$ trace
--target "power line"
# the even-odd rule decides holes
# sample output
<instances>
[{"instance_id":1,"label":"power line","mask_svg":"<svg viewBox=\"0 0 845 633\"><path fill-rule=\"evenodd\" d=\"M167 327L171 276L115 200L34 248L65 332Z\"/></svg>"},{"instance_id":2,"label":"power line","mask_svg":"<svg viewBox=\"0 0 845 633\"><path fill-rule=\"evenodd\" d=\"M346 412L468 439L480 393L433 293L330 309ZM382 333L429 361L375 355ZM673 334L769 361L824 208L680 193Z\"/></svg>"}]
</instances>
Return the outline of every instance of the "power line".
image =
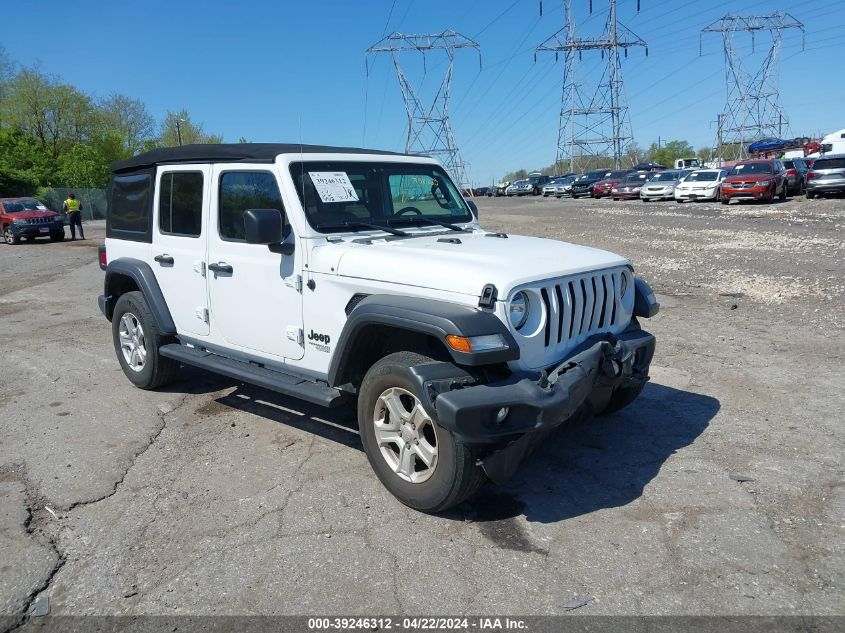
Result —
<instances>
[{"instance_id":1,"label":"power line","mask_svg":"<svg viewBox=\"0 0 845 633\"><path fill-rule=\"evenodd\" d=\"M716 146L720 152L730 152L729 159L740 159L747 156L747 145L751 142L775 136L782 137L788 125L787 117L780 106L777 70L783 30L798 29L804 34L804 25L788 13L776 11L770 15L760 16L739 16L728 14L704 28L700 33L718 33L722 35L725 60L727 95L725 108L717 118L717 133ZM771 39L767 54L758 68L752 72L746 68L747 64L734 46L733 39L736 33L750 33L754 53L755 39L760 32L768 32Z\"/></svg>"},{"instance_id":2,"label":"power line","mask_svg":"<svg viewBox=\"0 0 845 633\"><path fill-rule=\"evenodd\" d=\"M409 154L419 154L439 158L454 180L462 187L467 185L465 165L461 160L449 121L448 109L456 50L464 49L476 49L481 63L480 48L476 41L465 37L454 31L449 30L438 33L418 35L406 35L396 32L384 37L367 49L367 59L374 54L389 53L393 62L408 117L405 152ZM422 55L423 69L427 68L426 58L442 50L448 62L447 68L431 103L423 103L420 90L414 88L408 76L399 62L403 53L414 52Z\"/></svg>"},{"instance_id":3,"label":"power line","mask_svg":"<svg viewBox=\"0 0 845 633\"><path fill-rule=\"evenodd\" d=\"M542 43L535 50L535 57L537 52L554 52L556 61L562 52L564 56L564 71L557 145L556 164L559 170L561 161L569 161L569 171L577 171L594 157L612 157L616 167L620 168L624 156L633 141L633 134L623 87L620 51L627 57L628 48L640 46L648 51L646 42L618 21L616 0L609 0L608 16L604 32L600 38L585 38L577 35L570 0L564 0L565 26ZM607 67L597 85L587 88L576 77L576 65L585 51L600 51L603 59L607 55Z\"/></svg>"}]
</instances>

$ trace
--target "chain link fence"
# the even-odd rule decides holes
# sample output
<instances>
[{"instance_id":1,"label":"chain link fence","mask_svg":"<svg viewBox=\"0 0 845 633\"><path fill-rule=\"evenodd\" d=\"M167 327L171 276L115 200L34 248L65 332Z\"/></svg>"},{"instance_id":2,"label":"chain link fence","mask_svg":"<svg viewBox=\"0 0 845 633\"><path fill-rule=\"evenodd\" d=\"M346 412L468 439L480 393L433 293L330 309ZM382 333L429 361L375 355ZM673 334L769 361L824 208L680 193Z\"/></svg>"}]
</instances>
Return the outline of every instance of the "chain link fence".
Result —
<instances>
[{"instance_id":1,"label":"chain link fence","mask_svg":"<svg viewBox=\"0 0 845 633\"><path fill-rule=\"evenodd\" d=\"M37 197L50 209L61 213L68 192L73 191L77 200L82 203L82 220L100 220L105 219L106 207L106 189L80 188L41 188Z\"/></svg>"}]
</instances>

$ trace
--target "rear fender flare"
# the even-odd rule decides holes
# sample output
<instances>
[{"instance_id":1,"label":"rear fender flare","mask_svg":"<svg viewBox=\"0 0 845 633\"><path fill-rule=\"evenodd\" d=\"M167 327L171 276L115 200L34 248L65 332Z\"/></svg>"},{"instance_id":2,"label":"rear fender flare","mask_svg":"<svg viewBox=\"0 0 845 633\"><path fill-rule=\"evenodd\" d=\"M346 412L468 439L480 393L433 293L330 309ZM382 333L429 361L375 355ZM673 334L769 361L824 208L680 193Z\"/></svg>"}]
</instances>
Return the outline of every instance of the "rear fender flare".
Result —
<instances>
[{"instance_id":1,"label":"rear fender flare","mask_svg":"<svg viewBox=\"0 0 845 633\"><path fill-rule=\"evenodd\" d=\"M155 319L160 332L165 335L176 335L176 327L162 292L152 269L146 262L133 258L119 258L108 263L106 270L104 285L105 316L111 321L115 303L118 297L113 296L114 281L117 276L124 276L132 279L146 300Z\"/></svg>"}]
</instances>

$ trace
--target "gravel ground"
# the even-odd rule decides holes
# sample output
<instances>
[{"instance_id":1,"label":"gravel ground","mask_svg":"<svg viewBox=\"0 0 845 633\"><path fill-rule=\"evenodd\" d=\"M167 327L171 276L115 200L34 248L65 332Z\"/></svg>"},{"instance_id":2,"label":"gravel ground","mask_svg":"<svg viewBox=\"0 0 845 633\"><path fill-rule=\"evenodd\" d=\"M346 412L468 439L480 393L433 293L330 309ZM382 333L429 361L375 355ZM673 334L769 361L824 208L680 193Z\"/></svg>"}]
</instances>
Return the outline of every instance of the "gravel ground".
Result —
<instances>
[{"instance_id":1,"label":"gravel ground","mask_svg":"<svg viewBox=\"0 0 845 633\"><path fill-rule=\"evenodd\" d=\"M637 403L612 416L566 428L505 486L486 485L479 496L444 516L425 516L402 507L377 483L361 450L351 410L329 412L192 369L167 392L138 391L124 378L114 357L109 326L95 306L103 277L95 262L103 226L89 224L87 241L0 246L0 615L0 630L16 625L25 611L48 606L52 614L484 614L559 614L584 601L577 614L722 614L845 615L845 490L843 486L843 266L845 201L796 199L768 206L483 198L478 201L486 228L590 244L625 254L655 289L664 308L646 325L659 339L650 383Z\"/></svg>"}]
</instances>

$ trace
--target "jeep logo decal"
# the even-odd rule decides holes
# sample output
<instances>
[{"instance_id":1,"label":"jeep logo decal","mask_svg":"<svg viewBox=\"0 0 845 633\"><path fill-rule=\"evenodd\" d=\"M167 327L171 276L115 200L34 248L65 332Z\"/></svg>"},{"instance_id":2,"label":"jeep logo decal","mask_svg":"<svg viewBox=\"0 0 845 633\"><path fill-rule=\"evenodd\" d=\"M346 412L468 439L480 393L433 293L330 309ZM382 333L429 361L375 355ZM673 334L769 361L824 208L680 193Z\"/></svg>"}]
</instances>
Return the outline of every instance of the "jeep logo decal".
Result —
<instances>
[{"instance_id":1,"label":"jeep logo decal","mask_svg":"<svg viewBox=\"0 0 845 633\"><path fill-rule=\"evenodd\" d=\"M330 342L330 336L326 334L316 333L312 329L308 336L309 341L314 341L323 344L328 345Z\"/></svg>"}]
</instances>

